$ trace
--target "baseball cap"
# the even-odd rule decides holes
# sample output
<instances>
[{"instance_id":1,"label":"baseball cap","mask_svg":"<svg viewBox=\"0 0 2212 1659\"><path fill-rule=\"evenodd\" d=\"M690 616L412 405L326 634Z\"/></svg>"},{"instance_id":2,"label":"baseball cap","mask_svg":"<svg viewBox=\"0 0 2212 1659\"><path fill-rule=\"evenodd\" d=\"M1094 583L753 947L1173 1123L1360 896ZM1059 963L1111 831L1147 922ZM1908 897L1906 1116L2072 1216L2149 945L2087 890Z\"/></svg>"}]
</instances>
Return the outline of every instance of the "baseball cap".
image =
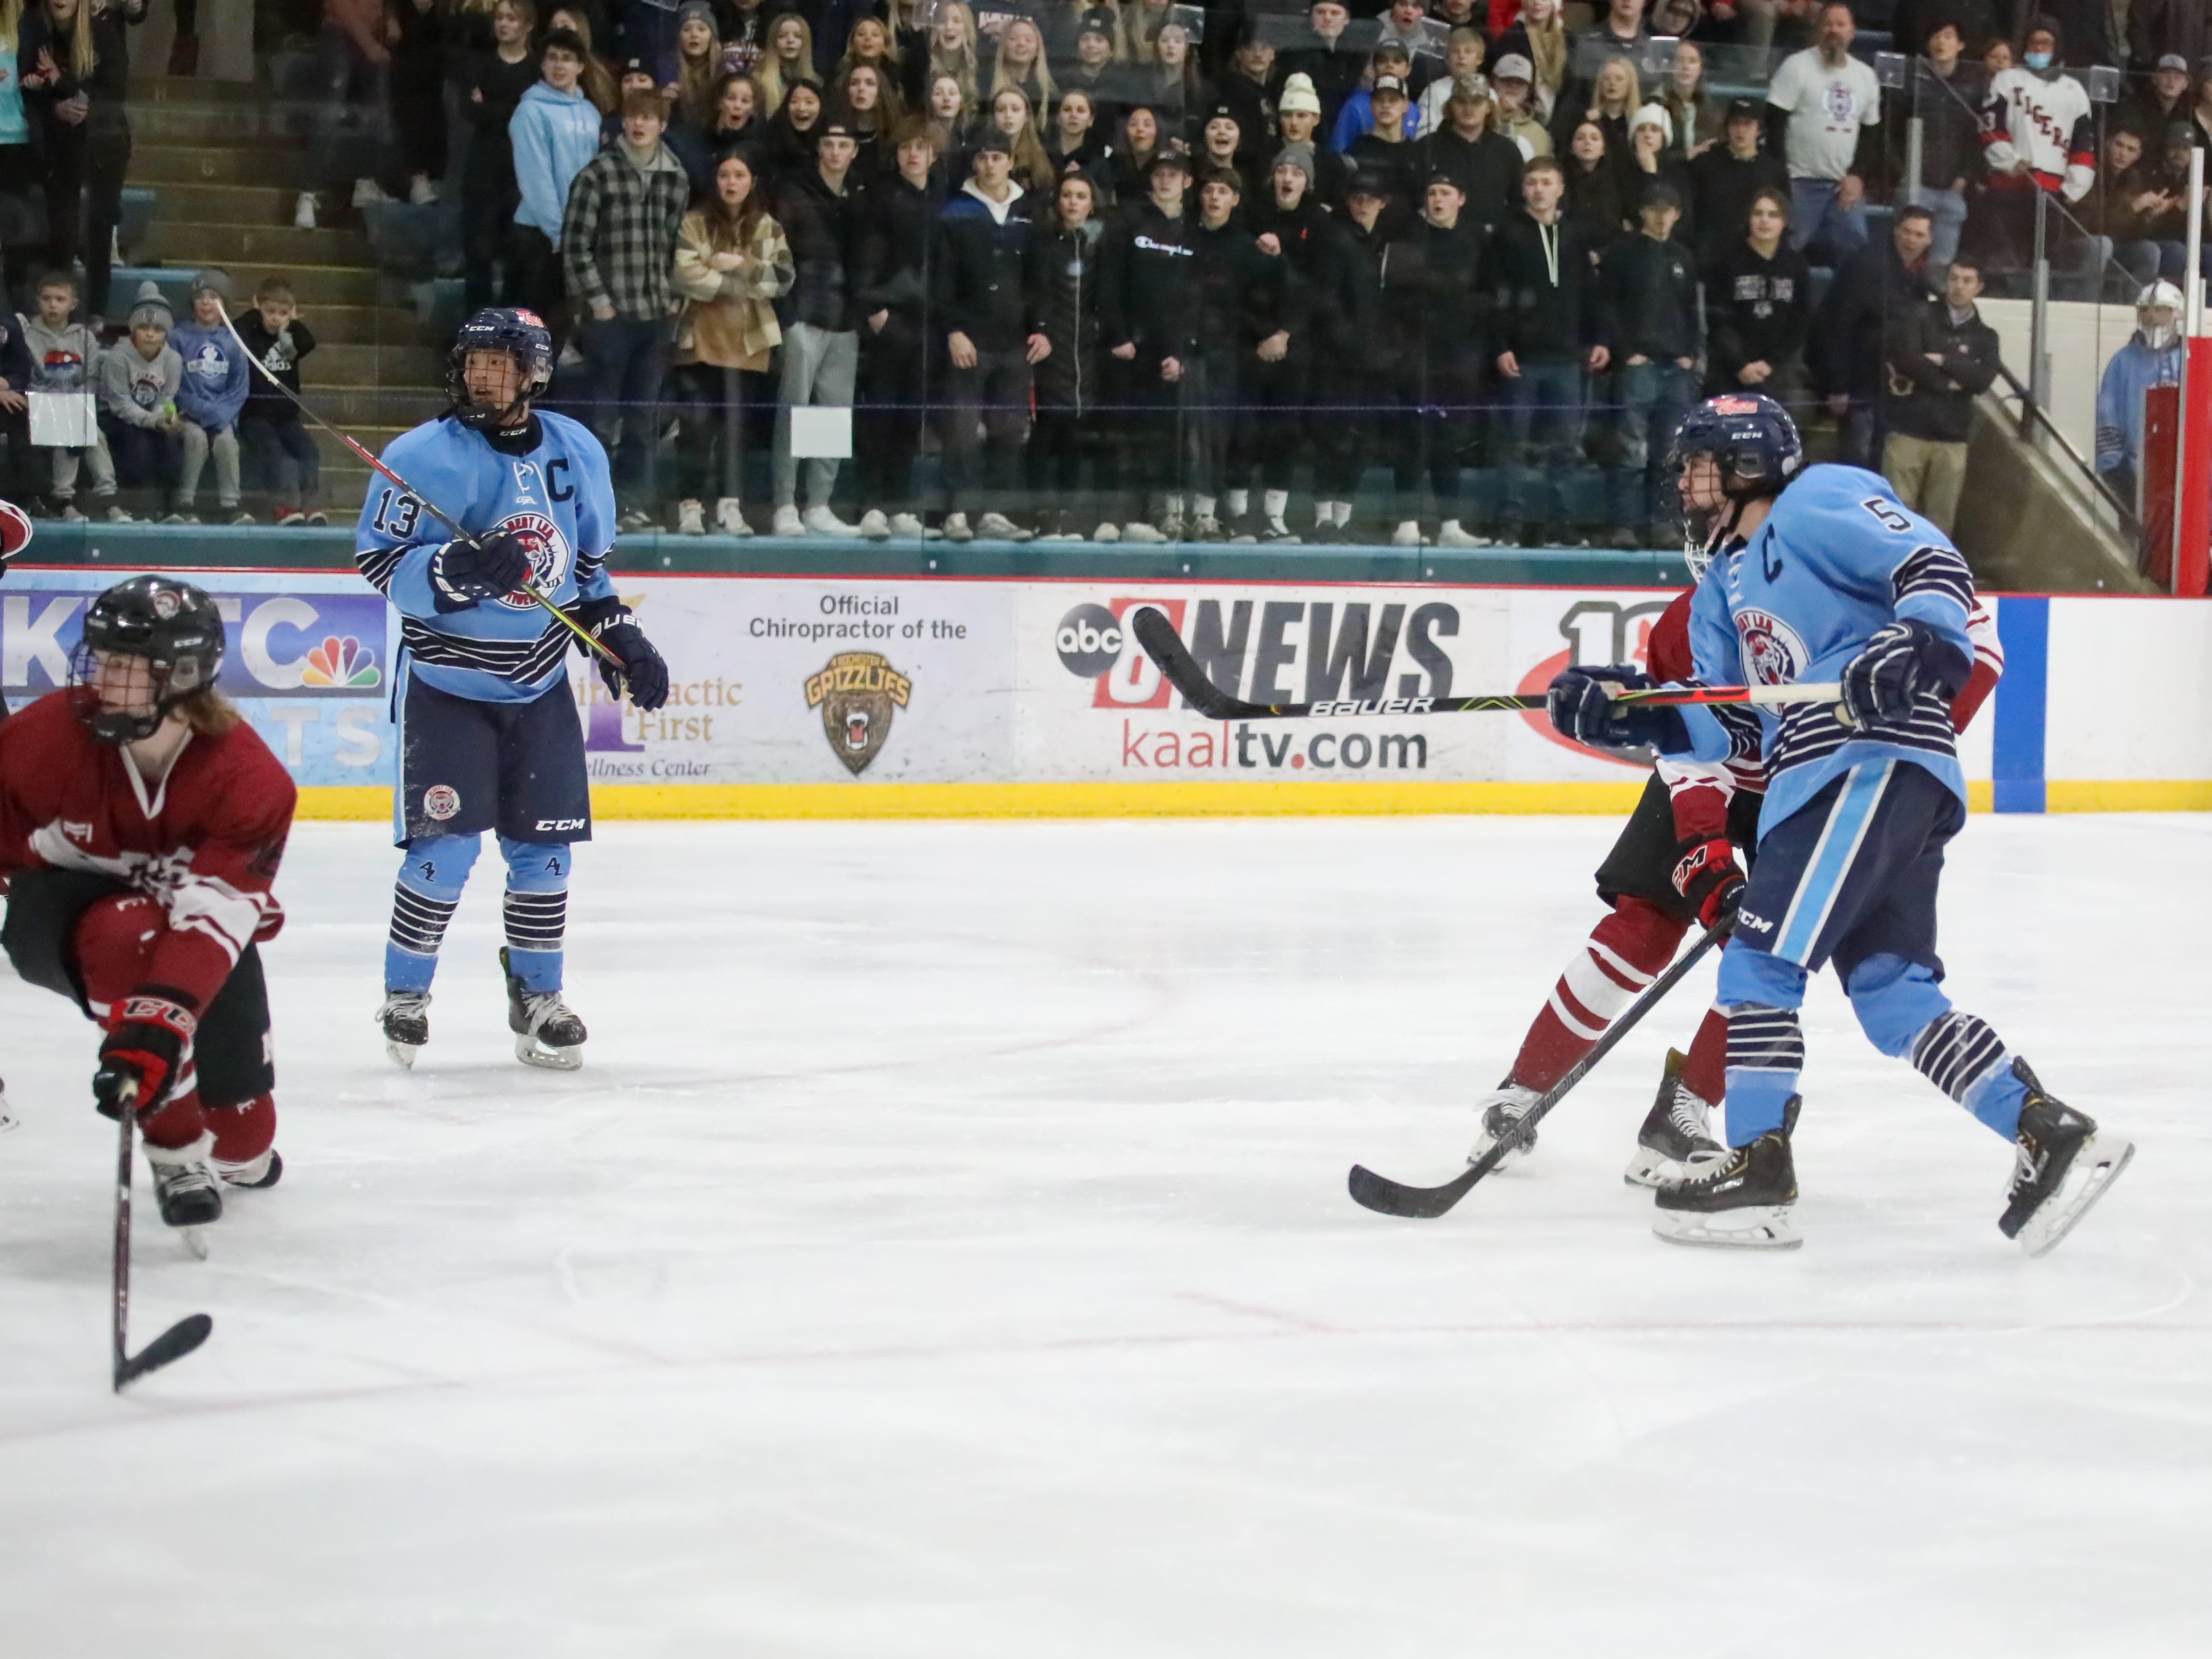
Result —
<instances>
[{"instance_id":1,"label":"baseball cap","mask_svg":"<svg viewBox=\"0 0 2212 1659\"><path fill-rule=\"evenodd\" d=\"M1392 74L1376 76L1370 92L1370 97L1390 94L1403 97L1407 95L1407 86L1403 79Z\"/></svg>"},{"instance_id":2,"label":"baseball cap","mask_svg":"<svg viewBox=\"0 0 2212 1659\"><path fill-rule=\"evenodd\" d=\"M2179 53L2166 53L2158 58L2155 67L2159 70L2173 70L2187 73L2190 67L2185 57Z\"/></svg>"},{"instance_id":3,"label":"baseball cap","mask_svg":"<svg viewBox=\"0 0 2212 1659\"><path fill-rule=\"evenodd\" d=\"M1104 7L1095 7L1083 13L1077 33L1079 36L1088 34L1097 34L1106 37L1110 41L1115 36L1116 30L1115 18L1113 11Z\"/></svg>"},{"instance_id":4,"label":"baseball cap","mask_svg":"<svg viewBox=\"0 0 2212 1659\"><path fill-rule=\"evenodd\" d=\"M824 139L836 136L857 141L859 136L849 122L841 119L826 119L821 122L814 131L813 137L817 146ZM987 128L985 137L992 136Z\"/></svg>"},{"instance_id":5,"label":"baseball cap","mask_svg":"<svg viewBox=\"0 0 2212 1659\"><path fill-rule=\"evenodd\" d=\"M1380 171L1363 170L1353 175L1346 189L1346 198L1363 196L1377 199L1386 199L1390 192L1387 178Z\"/></svg>"},{"instance_id":6,"label":"baseball cap","mask_svg":"<svg viewBox=\"0 0 2212 1659\"><path fill-rule=\"evenodd\" d=\"M1528 58L1517 53L1509 53L1499 59L1491 72L1492 80L1516 80L1534 82L1534 66Z\"/></svg>"},{"instance_id":7,"label":"baseball cap","mask_svg":"<svg viewBox=\"0 0 2212 1659\"><path fill-rule=\"evenodd\" d=\"M1191 170L1188 158L1180 149L1162 149L1156 153L1146 168L1147 177L1163 168L1171 167L1188 175Z\"/></svg>"},{"instance_id":8,"label":"baseball cap","mask_svg":"<svg viewBox=\"0 0 2212 1659\"><path fill-rule=\"evenodd\" d=\"M1759 101L1753 99L1740 97L1732 101L1728 107L1725 118L1728 123L1746 120L1763 122L1764 113Z\"/></svg>"}]
</instances>

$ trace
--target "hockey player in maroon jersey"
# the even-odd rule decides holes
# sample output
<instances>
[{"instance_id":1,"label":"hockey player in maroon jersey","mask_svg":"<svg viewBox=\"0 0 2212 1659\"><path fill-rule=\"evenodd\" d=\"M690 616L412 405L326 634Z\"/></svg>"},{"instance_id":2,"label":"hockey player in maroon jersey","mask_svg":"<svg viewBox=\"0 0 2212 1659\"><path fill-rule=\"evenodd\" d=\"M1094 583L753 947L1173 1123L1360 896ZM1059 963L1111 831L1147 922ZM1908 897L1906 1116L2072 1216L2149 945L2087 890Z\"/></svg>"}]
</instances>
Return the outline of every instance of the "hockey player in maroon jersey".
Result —
<instances>
[{"instance_id":1,"label":"hockey player in maroon jersey","mask_svg":"<svg viewBox=\"0 0 2212 1659\"><path fill-rule=\"evenodd\" d=\"M1483 1125L1468 1161L1476 1162L1590 1049L1611 1023L1668 965L1692 924L1709 928L1739 901L1747 879L1736 851L1754 846L1765 782L1758 764L1707 765L1662 759L1614 847L1595 873L1599 897L1612 906L1564 970L1529 1029L1504 1083L1475 1105ZM1717 1007L1708 1009L1686 1054L1670 1051L1656 1098L1642 1126L1624 1179L1652 1187L1678 1180L1692 1154L1721 1150L1710 1131L1711 1113L1725 1094L1727 1016ZM1977 601L1968 627L1977 653L1972 678L1951 706L1954 729L1963 731L2002 674L2003 659L1993 616ZM1691 678L1688 620L1694 588L1678 595L1652 627L1647 649L1649 674L1663 683ZM1501 1167L1534 1146L1534 1134L1500 1160ZM1692 564L1700 576L1706 562L1701 552Z\"/></svg>"},{"instance_id":2,"label":"hockey player in maroon jersey","mask_svg":"<svg viewBox=\"0 0 2212 1659\"><path fill-rule=\"evenodd\" d=\"M107 590L88 609L69 686L17 711L0 726L0 873L9 900L0 943L23 979L71 998L102 1030L93 1094L103 1114L137 1110L164 1222L174 1227L202 1227L222 1216L222 1186L268 1187L278 1178L269 1010L256 943L279 930L283 912L270 890L289 836L296 790L282 765L214 686L225 649L222 624L212 601L198 589L161 576L140 576Z\"/></svg>"}]
</instances>

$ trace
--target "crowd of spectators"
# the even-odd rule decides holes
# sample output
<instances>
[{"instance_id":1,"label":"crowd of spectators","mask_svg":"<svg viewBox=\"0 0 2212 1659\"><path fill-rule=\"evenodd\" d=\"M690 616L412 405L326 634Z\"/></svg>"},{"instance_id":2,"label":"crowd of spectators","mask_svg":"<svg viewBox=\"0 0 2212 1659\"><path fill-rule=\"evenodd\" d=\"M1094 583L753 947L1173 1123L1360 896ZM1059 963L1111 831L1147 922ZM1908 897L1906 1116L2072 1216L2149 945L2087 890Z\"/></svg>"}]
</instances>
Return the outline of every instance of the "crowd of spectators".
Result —
<instances>
[{"instance_id":1,"label":"crowd of spectators","mask_svg":"<svg viewBox=\"0 0 2212 1659\"><path fill-rule=\"evenodd\" d=\"M592 420L609 445L624 528L1013 539L1498 541L1664 543L1666 435L1698 395L1753 387L1833 421L1836 454L1877 467L1941 521L1954 511L1973 400L1996 376L1996 344L1974 302L2046 247L2092 293L2181 278L2189 151L2212 146L2212 34L2202 0L1394 0L1384 11L1318 0L1302 14L1118 0L324 0L314 46L313 183L293 207L299 229L342 224L385 202L459 200L465 303L521 306L547 320L562 352L555 399ZM128 152L127 34L146 0L0 0L0 166L44 181L45 241L27 251L0 225L19 305L82 265L77 311L97 333L109 314L107 247ZM240 447L185 420L155 508L189 515L200 458L214 460L222 516L237 510ZM18 391L46 365L0 361L0 422L20 418ZM1862 22L1905 57L1886 87L1857 39ZM2120 71L2118 102L2092 100L2097 65ZM294 465L283 510L313 505ZM1361 488L1371 467L1389 471L1387 499Z\"/></svg>"}]
</instances>

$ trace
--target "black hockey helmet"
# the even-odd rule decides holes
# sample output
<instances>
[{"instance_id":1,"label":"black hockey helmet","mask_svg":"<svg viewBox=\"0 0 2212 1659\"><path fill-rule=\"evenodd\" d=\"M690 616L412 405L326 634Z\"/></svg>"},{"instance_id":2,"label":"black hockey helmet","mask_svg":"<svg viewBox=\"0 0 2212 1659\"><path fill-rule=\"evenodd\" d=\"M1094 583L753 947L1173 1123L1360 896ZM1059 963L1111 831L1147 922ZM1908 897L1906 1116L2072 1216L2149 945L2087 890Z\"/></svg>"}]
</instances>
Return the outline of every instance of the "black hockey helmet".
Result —
<instances>
[{"instance_id":1,"label":"black hockey helmet","mask_svg":"<svg viewBox=\"0 0 2212 1659\"><path fill-rule=\"evenodd\" d=\"M118 746L151 736L179 703L215 684L227 647L222 618L209 595L194 586L157 574L129 578L100 595L88 609L72 666L71 699L76 717L98 741ZM149 665L149 705L143 713L112 708L103 700L99 686L102 662L116 658L140 658Z\"/></svg>"},{"instance_id":2,"label":"black hockey helmet","mask_svg":"<svg viewBox=\"0 0 2212 1659\"><path fill-rule=\"evenodd\" d=\"M554 369L553 341L550 330L536 313L522 308L489 308L478 311L462 325L448 355L447 387L457 418L475 429L499 424L549 387ZM465 369L468 356L474 351L505 351L516 365L517 387L514 400L504 407L474 402L466 382Z\"/></svg>"},{"instance_id":3,"label":"black hockey helmet","mask_svg":"<svg viewBox=\"0 0 2212 1659\"><path fill-rule=\"evenodd\" d=\"M1717 463L1728 510L1682 509L1686 536L1698 574L1703 571L1699 553L1709 556L1718 540L1732 530L1745 503L1778 496L1802 467L1804 446L1794 420L1780 402L1763 393L1744 391L1715 396L1692 408L1676 428L1666 458L1667 470L1679 477L1682 464L1697 455L1710 454Z\"/></svg>"}]
</instances>

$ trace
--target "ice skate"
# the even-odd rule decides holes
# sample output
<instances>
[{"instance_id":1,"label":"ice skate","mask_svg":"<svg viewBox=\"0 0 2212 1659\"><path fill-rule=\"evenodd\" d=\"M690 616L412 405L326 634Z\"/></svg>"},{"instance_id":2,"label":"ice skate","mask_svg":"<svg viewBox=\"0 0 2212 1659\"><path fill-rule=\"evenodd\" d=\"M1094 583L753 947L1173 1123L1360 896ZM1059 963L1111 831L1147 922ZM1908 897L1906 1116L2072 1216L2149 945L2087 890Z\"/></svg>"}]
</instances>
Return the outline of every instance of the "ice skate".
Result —
<instances>
[{"instance_id":1,"label":"ice skate","mask_svg":"<svg viewBox=\"0 0 2212 1659\"><path fill-rule=\"evenodd\" d=\"M1709 1105L1680 1082L1686 1058L1679 1051L1669 1050L1657 1095L1638 1135L1638 1145L1624 1173L1624 1180L1632 1186L1658 1187L1677 1183L1686 1177L1691 1160L1714 1156L1725 1150L1711 1132Z\"/></svg>"},{"instance_id":2,"label":"ice skate","mask_svg":"<svg viewBox=\"0 0 2212 1659\"><path fill-rule=\"evenodd\" d=\"M1658 1188L1654 1231L1661 1239L1680 1244L1735 1248L1789 1249L1803 1242L1794 1225L1792 1212L1797 1196L1788 1127L1762 1135L1746 1147L1724 1150L1694 1160L1679 1183ZM1797 1101L1794 1096L1789 1109L1793 1119Z\"/></svg>"},{"instance_id":3,"label":"ice skate","mask_svg":"<svg viewBox=\"0 0 2212 1659\"><path fill-rule=\"evenodd\" d=\"M580 1069L582 1064L580 1050L588 1035L583 1022L564 1002L559 991L531 992L510 969L507 948L501 948L500 962L507 984L509 1028L516 1034L515 1056L525 1064L544 1068L570 1070Z\"/></svg>"},{"instance_id":4,"label":"ice skate","mask_svg":"<svg viewBox=\"0 0 2212 1659\"><path fill-rule=\"evenodd\" d=\"M166 1225L183 1230L185 1243L196 1254L205 1255L204 1244L196 1231L221 1219L223 1207L218 1178L210 1161L215 1138L204 1131L198 1141L184 1148L168 1149L142 1142L153 1176L160 1212Z\"/></svg>"},{"instance_id":5,"label":"ice skate","mask_svg":"<svg viewBox=\"0 0 2212 1659\"><path fill-rule=\"evenodd\" d=\"M2108 1131L2100 1132L2094 1119L2048 1095L2025 1060L2014 1057L2012 1071L2027 1089L2015 1146L2015 1163L2008 1205L1998 1223L2032 1257L2045 1254L2060 1242L2124 1168L2136 1150L2131 1141Z\"/></svg>"},{"instance_id":6,"label":"ice skate","mask_svg":"<svg viewBox=\"0 0 2212 1659\"><path fill-rule=\"evenodd\" d=\"M386 999L376 1013L386 1038L387 1056L403 1069L410 1070L420 1050L427 1043L428 1034L427 1010L432 999L430 994L387 991Z\"/></svg>"},{"instance_id":7,"label":"ice skate","mask_svg":"<svg viewBox=\"0 0 2212 1659\"><path fill-rule=\"evenodd\" d=\"M1510 1135L1540 1097L1537 1092L1518 1084L1507 1083L1475 1103L1481 1120L1481 1131L1467 1157L1470 1165L1481 1160L1498 1141ZM1532 1129L1499 1158L1495 1168L1503 1169L1533 1149L1536 1134Z\"/></svg>"},{"instance_id":8,"label":"ice skate","mask_svg":"<svg viewBox=\"0 0 2212 1659\"><path fill-rule=\"evenodd\" d=\"M254 1159L240 1162L231 1162L217 1158L210 1160L216 1174L225 1186L250 1190L264 1190L277 1185L284 1168L281 1156L273 1146Z\"/></svg>"}]
</instances>

